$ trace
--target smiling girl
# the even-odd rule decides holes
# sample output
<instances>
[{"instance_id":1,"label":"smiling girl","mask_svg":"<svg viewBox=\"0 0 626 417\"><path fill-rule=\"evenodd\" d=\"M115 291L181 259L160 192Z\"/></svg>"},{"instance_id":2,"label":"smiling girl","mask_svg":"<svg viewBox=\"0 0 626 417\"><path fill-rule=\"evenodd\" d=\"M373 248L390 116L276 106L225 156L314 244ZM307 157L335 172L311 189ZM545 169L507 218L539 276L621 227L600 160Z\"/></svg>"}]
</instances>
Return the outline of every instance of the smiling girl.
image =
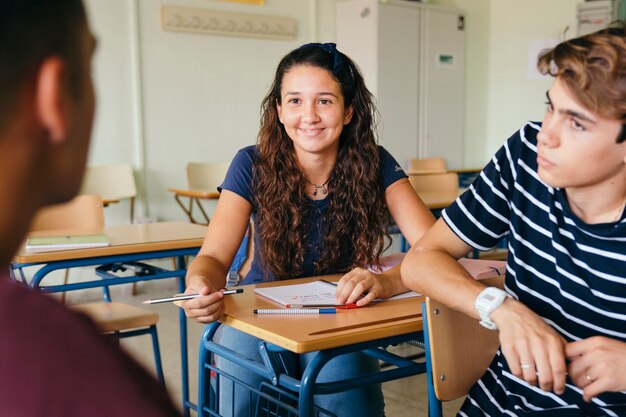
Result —
<instances>
[{"instance_id":1,"label":"smiling girl","mask_svg":"<svg viewBox=\"0 0 626 417\"><path fill-rule=\"evenodd\" d=\"M190 266L187 276L188 291L206 295L183 304L188 317L204 323L216 321L224 310L221 289L251 217L254 223L254 257L250 271L241 284L247 284L335 273L343 273L337 289L338 303L355 302L362 306L379 297L386 298L406 290L401 281L398 267L376 274L367 267L378 268L388 238L389 214L410 243L414 243L434 222L433 217L412 188L405 173L391 155L375 141L375 109L372 98L356 65L332 44L307 44L289 53L279 64L274 82L262 104L262 120L257 145L242 149L235 157L221 188L221 196L199 255ZM339 394L316 396L317 405L340 416L381 416L384 409L380 384ZM323 370L317 381L358 376L378 369L378 361L360 354L351 354L335 358ZM215 340L254 360L261 361L257 349L258 339L222 325ZM244 415L249 411L249 397L221 389L221 404L228 409L235 395L235 410L222 409L223 414ZM224 361L218 361L218 367L257 387L261 379ZM293 375L299 372L314 354L284 355L283 359Z\"/></svg>"}]
</instances>

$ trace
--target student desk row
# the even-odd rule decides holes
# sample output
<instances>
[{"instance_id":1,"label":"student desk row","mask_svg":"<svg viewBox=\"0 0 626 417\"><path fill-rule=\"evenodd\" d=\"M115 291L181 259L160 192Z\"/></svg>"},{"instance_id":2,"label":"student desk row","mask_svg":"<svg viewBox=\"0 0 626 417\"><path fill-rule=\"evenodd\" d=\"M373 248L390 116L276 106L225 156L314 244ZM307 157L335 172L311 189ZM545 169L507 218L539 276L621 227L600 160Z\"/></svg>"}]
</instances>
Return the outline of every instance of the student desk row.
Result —
<instances>
[{"instance_id":1,"label":"student desk row","mask_svg":"<svg viewBox=\"0 0 626 417\"><path fill-rule=\"evenodd\" d=\"M250 366L277 386L298 393L298 416L306 417L311 415L314 394L337 392L367 384L384 382L425 372L425 364L411 361L386 351L387 346L421 338L422 320L420 307L423 298L404 299L381 303L358 309L341 311L337 314L321 316L312 320L308 317L260 317L253 314L254 308L276 307L275 303L254 294L254 286L246 286L243 294L225 297L226 311L221 322L264 340L266 366L251 364L233 352L213 342L212 338L220 323L207 326L200 346L200 381L208 382L212 370L210 356L216 354ZM186 270L185 257L196 254L202 243L207 226L178 222L110 227L104 228L113 243L110 247L37 253L29 253L23 250L15 257L14 268L38 265L42 266L28 284L43 291L66 291L115 285L150 280L177 277L180 292L184 291ZM44 279L51 272L60 269L157 259L177 257L177 266L171 270L159 269L153 274L101 279L96 277L92 280L61 285L44 285ZM323 384L315 382L316 377L328 361L336 356L360 350L396 367L355 380L346 380ZM316 358L311 362L300 380L280 373L275 353L283 349L298 353L318 351ZM188 417L190 409L197 409L189 400L187 349L187 326L184 311L180 309L179 315L183 406L184 414ZM200 385L197 410L200 416L205 415L208 389ZM290 280L294 284L314 279ZM286 283L281 282L261 285L280 285ZM337 281L339 276L326 277Z\"/></svg>"},{"instance_id":2,"label":"student desk row","mask_svg":"<svg viewBox=\"0 0 626 417\"><path fill-rule=\"evenodd\" d=\"M307 315L254 315L254 309L277 308L278 304L254 293L254 285L244 286L244 293L225 297L225 313L219 322L207 326L201 341L199 361L200 365L198 410L199 416L216 415L219 411L215 393L208 386L211 373L221 375L223 379L232 379L230 375L223 375L221 370L211 365L211 355L218 355L268 379L278 392L296 393L292 396L297 399L297 412L290 404L282 404L275 398L281 409L289 410L301 417L313 416L313 395L338 392L373 383L381 383L422 373L426 371L426 365L399 356L386 350L387 346L422 338L422 297L381 302L360 309L337 310L337 314ZM316 376L331 358L358 350L394 366L355 380L350 379L325 383L316 383ZM265 364L248 360L234 351L213 342L213 336L222 323L263 340L258 348ZM303 371L302 378L298 379L281 372L280 359L275 354L283 350L299 353L317 352L316 356ZM320 277L315 277L280 282L260 284L256 286L290 285L316 280ZM336 281L341 275L323 277L327 280ZM259 387L244 387L254 393Z\"/></svg>"},{"instance_id":3,"label":"student desk row","mask_svg":"<svg viewBox=\"0 0 626 417\"><path fill-rule=\"evenodd\" d=\"M14 259L13 269L31 266L42 266L35 273L29 283L31 287L47 292L67 291L131 283L142 281L170 278L177 278L179 291L183 292L185 288L185 276L186 272L185 257L196 255L202 244L206 230L206 226L180 222L168 222L166 223L139 224L111 227L105 227L104 231L110 238L112 246L93 248L34 253L26 252L23 247ZM155 268L153 273L146 275L136 275L103 279L94 275L92 280L61 285L45 285L44 280L49 273L61 269L141 261L172 257L177 259L176 267L171 269ZM189 409L196 407L189 402L187 341L187 326L184 311L180 308L179 317L183 407L185 415L189 416Z\"/></svg>"}]
</instances>

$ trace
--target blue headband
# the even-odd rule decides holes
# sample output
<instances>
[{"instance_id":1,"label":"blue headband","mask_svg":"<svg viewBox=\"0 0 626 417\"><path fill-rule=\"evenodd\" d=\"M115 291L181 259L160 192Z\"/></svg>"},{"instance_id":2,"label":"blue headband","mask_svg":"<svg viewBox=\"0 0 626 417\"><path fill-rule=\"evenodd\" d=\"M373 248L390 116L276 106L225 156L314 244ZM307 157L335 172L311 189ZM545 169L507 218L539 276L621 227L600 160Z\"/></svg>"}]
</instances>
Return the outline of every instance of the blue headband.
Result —
<instances>
[{"instance_id":1,"label":"blue headband","mask_svg":"<svg viewBox=\"0 0 626 417\"><path fill-rule=\"evenodd\" d=\"M296 49L300 49L306 47L318 47L327 52L330 53L333 59L333 73L336 74L340 67L343 62L340 52L336 48L336 43L309 43L304 45ZM350 67L350 72L352 72L351 69Z\"/></svg>"}]
</instances>

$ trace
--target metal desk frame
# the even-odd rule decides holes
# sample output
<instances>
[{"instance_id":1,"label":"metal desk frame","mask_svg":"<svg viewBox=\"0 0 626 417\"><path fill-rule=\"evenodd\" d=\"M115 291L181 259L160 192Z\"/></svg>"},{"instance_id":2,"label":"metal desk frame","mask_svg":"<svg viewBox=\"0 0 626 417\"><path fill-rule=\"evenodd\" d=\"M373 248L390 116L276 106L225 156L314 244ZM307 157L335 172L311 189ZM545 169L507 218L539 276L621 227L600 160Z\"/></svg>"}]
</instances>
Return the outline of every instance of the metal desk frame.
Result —
<instances>
[{"instance_id":1,"label":"metal desk frame","mask_svg":"<svg viewBox=\"0 0 626 417\"><path fill-rule=\"evenodd\" d=\"M424 373L426 372L426 363L411 360L385 350L388 346L422 338L422 331L393 336L319 351L304 371L301 380L280 372L280 362L275 354L288 350L264 341L259 343L259 351L263 360L263 364L251 360L232 350L213 342L213 338L221 323L216 322L206 326L200 342L199 361L198 417L219 415L218 395L210 395L209 383L211 372L221 372L211 364L211 355L215 354L253 372L269 380L272 385L296 393L298 401L297 416L302 417L309 417L313 415L314 405L313 401L314 395L338 393L371 384L382 383ZM393 366L396 368L383 370L354 379L346 379L317 384L316 379L323 367L333 358L341 355L359 351ZM288 404L280 404L283 408L295 410Z\"/></svg>"}]
</instances>

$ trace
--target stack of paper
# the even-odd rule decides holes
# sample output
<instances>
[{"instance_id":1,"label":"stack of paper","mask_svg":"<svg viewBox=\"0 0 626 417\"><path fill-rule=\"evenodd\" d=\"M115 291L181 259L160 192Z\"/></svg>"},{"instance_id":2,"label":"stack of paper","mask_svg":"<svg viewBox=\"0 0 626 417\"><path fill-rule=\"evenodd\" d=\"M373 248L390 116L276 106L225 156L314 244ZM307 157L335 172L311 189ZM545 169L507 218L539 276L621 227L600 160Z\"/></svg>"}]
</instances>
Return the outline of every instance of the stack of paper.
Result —
<instances>
[{"instance_id":1,"label":"stack of paper","mask_svg":"<svg viewBox=\"0 0 626 417\"><path fill-rule=\"evenodd\" d=\"M27 241L25 247L27 251L34 252L40 252L88 248L110 246L111 244L109 237L105 234L87 234L83 235L70 235L48 236L30 236Z\"/></svg>"}]
</instances>

